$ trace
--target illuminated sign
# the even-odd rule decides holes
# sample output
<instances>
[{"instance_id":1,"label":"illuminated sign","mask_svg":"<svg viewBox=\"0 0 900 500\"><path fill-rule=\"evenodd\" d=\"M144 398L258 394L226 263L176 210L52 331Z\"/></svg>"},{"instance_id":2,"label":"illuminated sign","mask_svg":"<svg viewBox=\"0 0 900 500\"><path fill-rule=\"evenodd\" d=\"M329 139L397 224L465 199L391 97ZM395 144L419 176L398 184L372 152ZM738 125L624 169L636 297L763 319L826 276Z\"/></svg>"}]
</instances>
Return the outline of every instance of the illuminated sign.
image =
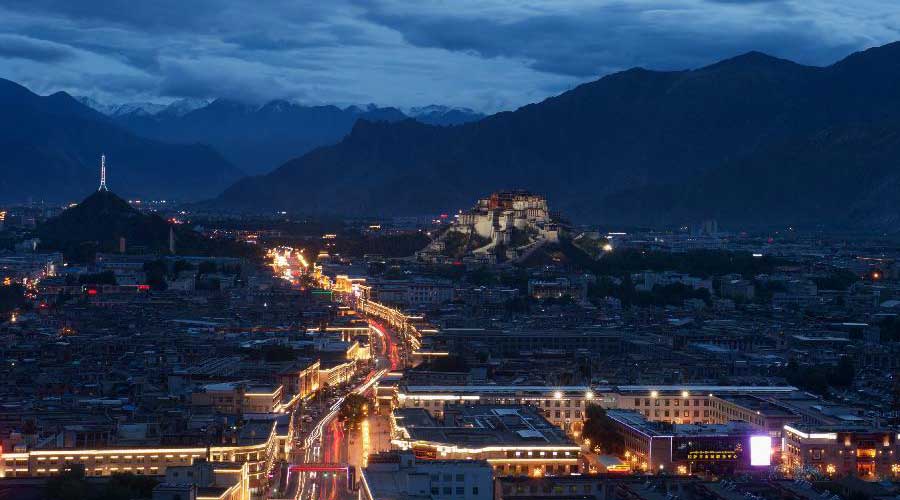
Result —
<instances>
[{"instance_id":1,"label":"illuminated sign","mask_svg":"<svg viewBox=\"0 0 900 500\"><path fill-rule=\"evenodd\" d=\"M437 459L437 450L420 447L414 447L413 450L415 459L433 460Z\"/></svg>"},{"instance_id":2,"label":"illuminated sign","mask_svg":"<svg viewBox=\"0 0 900 500\"><path fill-rule=\"evenodd\" d=\"M737 452L733 450L715 451L710 450L706 451L690 451L688 454L688 460L695 461L730 461L737 460Z\"/></svg>"},{"instance_id":3,"label":"illuminated sign","mask_svg":"<svg viewBox=\"0 0 900 500\"><path fill-rule=\"evenodd\" d=\"M750 466L770 466L771 464L772 445L770 436L750 436Z\"/></svg>"}]
</instances>

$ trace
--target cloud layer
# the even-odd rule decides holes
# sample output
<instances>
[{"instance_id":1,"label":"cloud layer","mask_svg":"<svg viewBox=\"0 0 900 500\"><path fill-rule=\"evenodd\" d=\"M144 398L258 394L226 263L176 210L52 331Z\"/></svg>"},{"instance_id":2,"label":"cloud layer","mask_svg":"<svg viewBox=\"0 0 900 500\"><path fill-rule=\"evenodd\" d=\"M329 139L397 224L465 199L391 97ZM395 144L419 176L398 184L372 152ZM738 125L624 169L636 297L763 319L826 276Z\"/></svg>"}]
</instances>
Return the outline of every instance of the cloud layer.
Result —
<instances>
[{"instance_id":1,"label":"cloud layer","mask_svg":"<svg viewBox=\"0 0 900 500\"><path fill-rule=\"evenodd\" d=\"M808 64L827 65L854 51L900 39L900 11L892 0L526 0L256 0L155 0L147 3L122 0L6 0L0 4L0 76L18 81L41 93L63 90L109 102L144 100L163 101L183 97L226 97L257 101L283 97L309 103L375 103L408 107L436 103L466 106L489 112L512 108L556 94L579 83L634 66L662 69L694 68L753 49Z\"/></svg>"}]
</instances>

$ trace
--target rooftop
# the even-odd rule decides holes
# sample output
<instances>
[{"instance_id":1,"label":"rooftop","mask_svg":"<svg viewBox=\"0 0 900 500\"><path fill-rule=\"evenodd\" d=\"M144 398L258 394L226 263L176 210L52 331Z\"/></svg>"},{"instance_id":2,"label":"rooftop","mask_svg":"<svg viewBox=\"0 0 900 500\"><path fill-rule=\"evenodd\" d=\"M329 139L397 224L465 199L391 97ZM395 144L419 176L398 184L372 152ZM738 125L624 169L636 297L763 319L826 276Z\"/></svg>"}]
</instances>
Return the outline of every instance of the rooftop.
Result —
<instances>
[{"instance_id":1,"label":"rooftop","mask_svg":"<svg viewBox=\"0 0 900 500\"><path fill-rule=\"evenodd\" d=\"M489 446L514 446L553 447L568 446L577 447L560 429L546 420L536 408L526 405L449 405L445 407L443 425L431 425L435 422L421 418L415 418L420 425L415 425L416 422L398 422L412 441L423 441L464 448L473 448ZM394 414L402 418L408 416L415 417L415 413L401 413Z\"/></svg>"}]
</instances>

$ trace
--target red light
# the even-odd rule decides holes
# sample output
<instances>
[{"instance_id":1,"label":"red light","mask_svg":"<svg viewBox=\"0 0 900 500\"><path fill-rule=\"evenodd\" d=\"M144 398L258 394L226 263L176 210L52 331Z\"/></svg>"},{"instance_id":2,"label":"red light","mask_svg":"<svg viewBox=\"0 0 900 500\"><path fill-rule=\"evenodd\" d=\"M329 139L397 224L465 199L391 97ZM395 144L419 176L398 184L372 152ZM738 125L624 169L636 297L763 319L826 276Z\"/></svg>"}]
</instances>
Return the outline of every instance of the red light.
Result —
<instances>
[{"instance_id":1,"label":"red light","mask_svg":"<svg viewBox=\"0 0 900 500\"><path fill-rule=\"evenodd\" d=\"M440 214L440 218L443 219L444 219L448 218L448 214Z\"/></svg>"},{"instance_id":2,"label":"red light","mask_svg":"<svg viewBox=\"0 0 900 500\"><path fill-rule=\"evenodd\" d=\"M459 261L454 261L453 264L455 266L460 266L463 264Z\"/></svg>"},{"instance_id":3,"label":"red light","mask_svg":"<svg viewBox=\"0 0 900 500\"><path fill-rule=\"evenodd\" d=\"M142 285L138 285L138 290L141 291L148 291L150 290L150 286L145 284L140 284Z\"/></svg>"},{"instance_id":4,"label":"red light","mask_svg":"<svg viewBox=\"0 0 900 500\"><path fill-rule=\"evenodd\" d=\"M88 295L93 296L98 294L98 291L95 289L88 289L87 292Z\"/></svg>"}]
</instances>

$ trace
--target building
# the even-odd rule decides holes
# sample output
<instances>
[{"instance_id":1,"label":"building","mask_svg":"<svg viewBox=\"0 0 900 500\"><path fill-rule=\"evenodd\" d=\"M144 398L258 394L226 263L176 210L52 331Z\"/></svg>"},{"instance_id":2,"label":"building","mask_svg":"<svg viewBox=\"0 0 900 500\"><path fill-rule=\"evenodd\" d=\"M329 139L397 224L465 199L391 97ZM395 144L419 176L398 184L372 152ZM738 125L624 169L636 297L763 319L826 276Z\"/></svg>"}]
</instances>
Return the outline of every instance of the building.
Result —
<instances>
[{"instance_id":1,"label":"building","mask_svg":"<svg viewBox=\"0 0 900 500\"><path fill-rule=\"evenodd\" d=\"M742 279L727 279L722 281L721 286L721 295L726 298L742 300L752 300L755 296L755 289L753 284L751 281Z\"/></svg>"},{"instance_id":2,"label":"building","mask_svg":"<svg viewBox=\"0 0 900 500\"><path fill-rule=\"evenodd\" d=\"M368 282L368 299L387 304L418 307L439 305L454 300L454 287L452 283L434 280L417 279L415 280L392 280L372 281Z\"/></svg>"},{"instance_id":3,"label":"building","mask_svg":"<svg viewBox=\"0 0 900 500\"><path fill-rule=\"evenodd\" d=\"M732 421L744 421L765 430L775 439L781 440L783 425L803 420L802 414L781 399L796 396L797 388L790 386L716 386L694 385L672 386L527 386L505 385L427 385L405 382L396 386L393 405L399 408L422 408L436 418L442 418L445 405L462 404L526 404L538 408L547 420L576 437L581 433L587 405L596 404L604 408L636 411L652 422L664 422L676 424L723 424Z\"/></svg>"},{"instance_id":4,"label":"building","mask_svg":"<svg viewBox=\"0 0 900 500\"><path fill-rule=\"evenodd\" d=\"M405 498L429 498L433 500L451 499L456 500L492 500L494 493L492 471L491 467L485 460L447 460L417 459L413 453L408 451L403 452L393 451L370 456L367 467L362 469L359 496L360 500L399 500Z\"/></svg>"},{"instance_id":5,"label":"building","mask_svg":"<svg viewBox=\"0 0 900 500\"><path fill-rule=\"evenodd\" d=\"M900 476L900 436L895 429L887 429L864 425L815 425L799 424L784 427L784 463L790 469L812 469L829 476L854 476L866 479L882 479L897 480Z\"/></svg>"},{"instance_id":6,"label":"building","mask_svg":"<svg viewBox=\"0 0 900 500\"><path fill-rule=\"evenodd\" d=\"M52 476L74 465L84 466L86 476L108 476L118 473L132 473L138 475L163 476L171 467L189 467L201 460L224 463L239 467L246 465L250 492L254 493L265 489L278 459L284 457L279 444L287 438L278 434L278 421L249 421L233 436L229 437L234 443L209 445L200 443L189 446L142 446L98 448L43 448L4 453L0 462L0 477L43 477Z\"/></svg>"},{"instance_id":7,"label":"building","mask_svg":"<svg viewBox=\"0 0 900 500\"><path fill-rule=\"evenodd\" d=\"M283 386L279 385L252 385L246 382L225 382L204 385L199 390L192 393L191 398L191 405L195 407L210 407L219 413L234 415L239 415L245 413L273 413L279 408L282 401Z\"/></svg>"},{"instance_id":8,"label":"building","mask_svg":"<svg viewBox=\"0 0 900 500\"><path fill-rule=\"evenodd\" d=\"M495 475L560 475L578 473L581 469L580 448L557 427L546 420L536 408L526 405L449 405L444 407L443 420L439 422L423 409L413 408L395 410L392 415L392 445L403 450L412 450L417 457L436 459L485 460L492 466Z\"/></svg>"},{"instance_id":9,"label":"building","mask_svg":"<svg viewBox=\"0 0 900 500\"><path fill-rule=\"evenodd\" d=\"M713 500L714 496L697 496L695 488L700 481L695 478L684 476L659 476L655 477L608 474L530 477L514 476L501 477L496 480L495 491L495 500L548 500L552 499L569 500L668 500L675 498L692 498Z\"/></svg>"},{"instance_id":10,"label":"building","mask_svg":"<svg viewBox=\"0 0 900 500\"><path fill-rule=\"evenodd\" d=\"M153 500L170 500L174 498L204 500L250 500L250 491L248 467L246 463L239 466L231 463L215 462L200 460L191 465L170 467L166 470L165 477L153 490Z\"/></svg>"},{"instance_id":11,"label":"building","mask_svg":"<svg viewBox=\"0 0 900 500\"><path fill-rule=\"evenodd\" d=\"M797 392L797 388L790 386L714 386L685 385L681 386L618 386L613 393L606 393L604 400L614 401L608 408L635 411L651 422L665 422L675 424L723 424L733 421L743 421L769 431L773 438L780 438L783 425L801 420L801 415L779 402L779 398Z\"/></svg>"},{"instance_id":12,"label":"building","mask_svg":"<svg viewBox=\"0 0 900 500\"><path fill-rule=\"evenodd\" d=\"M588 281L585 279L578 279L574 280L564 277L559 277L555 279L533 279L528 281L527 288L529 296L538 299L543 299L552 298L557 299L565 297L580 301L586 299Z\"/></svg>"},{"instance_id":13,"label":"building","mask_svg":"<svg viewBox=\"0 0 900 500\"><path fill-rule=\"evenodd\" d=\"M395 396L395 406L401 408L422 408L438 419L443 418L445 406L461 404L509 405L507 404L528 405L537 408L548 421L574 436L579 435L582 429L585 409L592 402L602 404L598 395L588 386L564 386L560 387L540 386L466 385L404 385L398 387Z\"/></svg>"},{"instance_id":14,"label":"building","mask_svg":"<svg viewBox=\"0 0 900 500\"><path fill-rule=\"evenodd\" d=\"M650 472L689 474L701 473L730 474L759 467L770 467L773 459L772 439L769 435L761 433L753 425L743 422L730 422L726 424L672 424L648 421L642 414L633 411L609 410L606 416L620 437L624 448L624 457L632 462L635 469Z\"/></svg>"},{"instance_id":15,"label":"building","mask_svg":"<svg viewBox=\"0 0 900 500\"><path fill-rule=\"evenodd\" d=\"M496 330L479 328L447 328L440 331L440 340L447 344L448 350L458 352L469 350L489 353L501 356L513 356L530 355L543 350L553 350L565 352L585 351L595 355L609 355L621 352L623 345L621 332L599 329Z\"/></svg>"},{"instance_id":16,"label":"building","mask_svg":"<svg viewBox=\"0 0 900 500\"><path fill-rule=\"evenodd\" d=\"M528 255L530 251L545 243L558 241L562 229L559 223L551 217L546 199L542 196L523 191L508 191L494 193L488 197L479 200L471 210L458 214L447 231L417 254L421 260L437 262L447 259L445 255L450 239L456 238L467 241L467 257L472 257L481 262L494 262L493 257L502 249L506 249L503 258L518 259ZM457 253L455 249L449 253Z\"/></svg>"},{"instance_id":17,"label":"building","mask_svg":"<svg viewBox=\"0 0 900 500\"><path fill-rule=\"evenodd\" d=\"M284 399L288 402L296 398L304 399L318 390L320 382L319 378L320 372L320 360L295 364L281 371L278 375L278 381L284 388Z\"/></svg>"}]
</instances>

